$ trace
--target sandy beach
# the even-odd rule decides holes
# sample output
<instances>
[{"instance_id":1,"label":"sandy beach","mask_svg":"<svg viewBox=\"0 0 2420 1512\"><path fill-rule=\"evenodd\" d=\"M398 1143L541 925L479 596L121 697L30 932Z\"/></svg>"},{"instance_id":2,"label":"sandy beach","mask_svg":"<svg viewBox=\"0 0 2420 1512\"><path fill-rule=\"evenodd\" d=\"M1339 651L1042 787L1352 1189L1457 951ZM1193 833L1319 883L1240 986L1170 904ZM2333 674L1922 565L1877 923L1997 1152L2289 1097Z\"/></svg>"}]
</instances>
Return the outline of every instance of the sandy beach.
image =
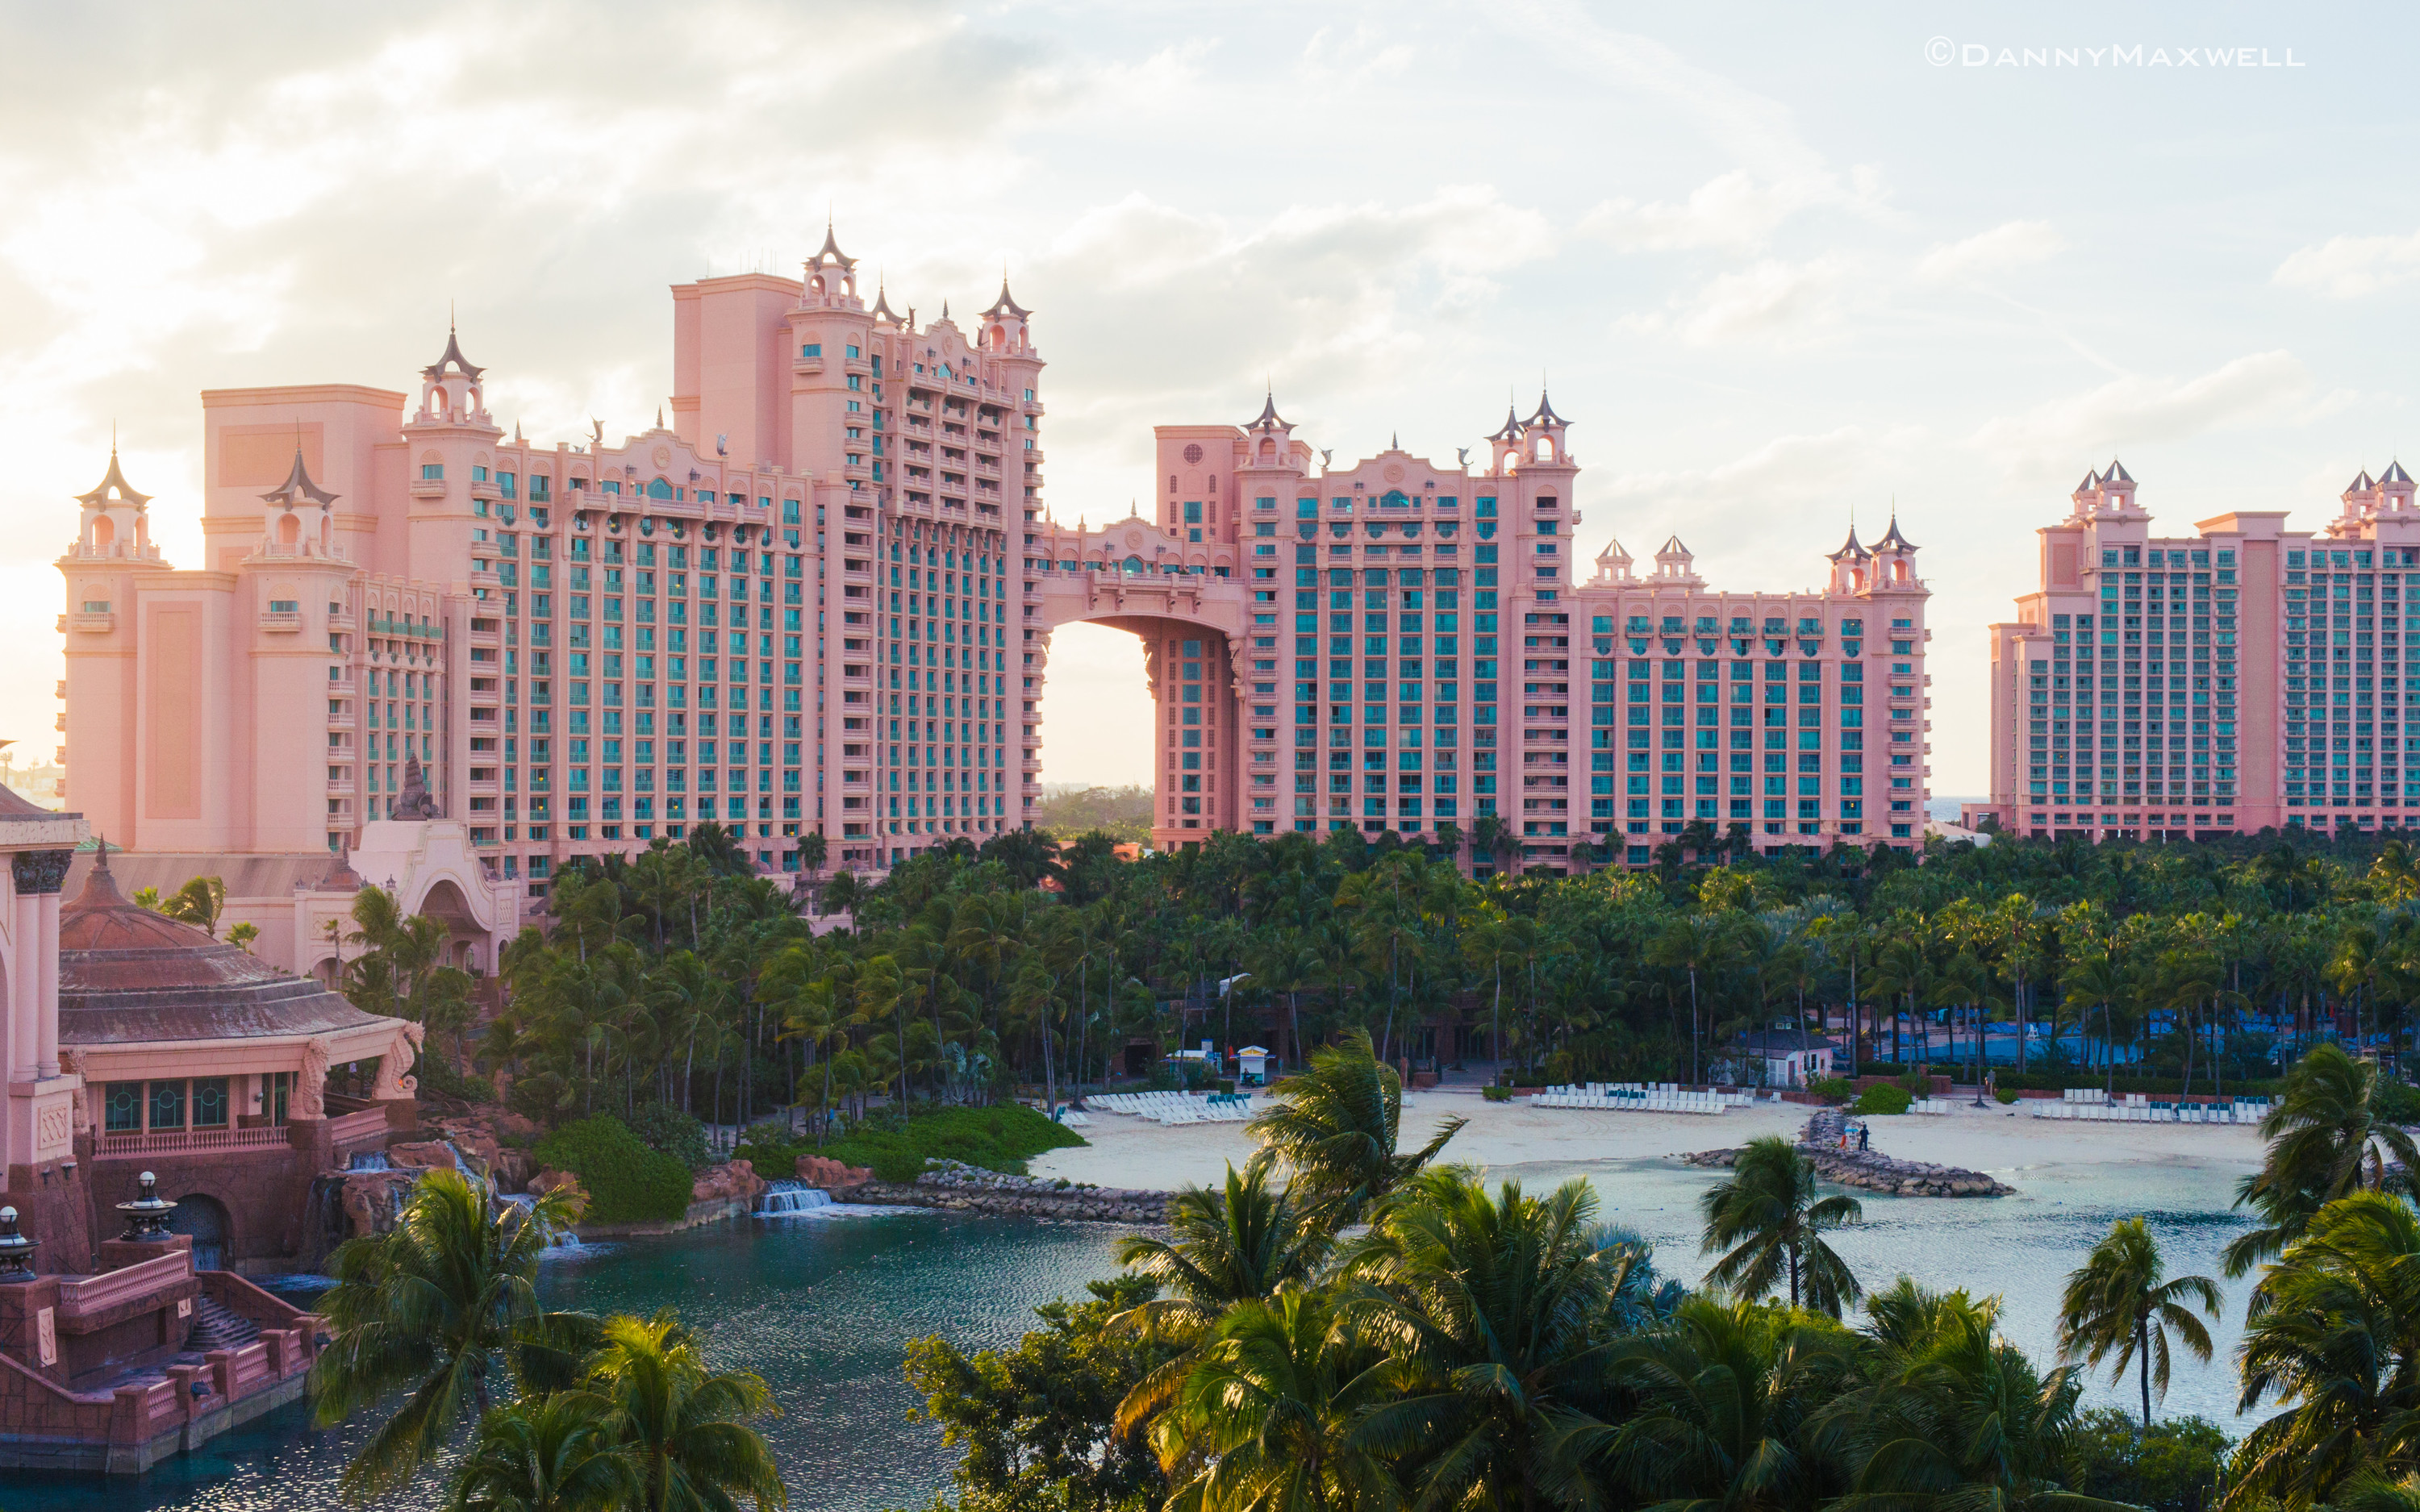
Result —
<instances>
[{"instance_id":1,"label":"sandy beach","mask_svg":"<svg viewBox=\"0 0 2420 1512\"><path fill-rule=\"evenodd\" d=\"M1484 1166L1499 1176L1562 1176L1605 1165L1741 1144L1762 1134L1796 1134L1811 1110L1797 1104L1755 1107L1709 1116L1533 1108L1525 1102L1488 1103L1472 1091L1431 1091L1405 1096L1402 1140L1409 1148L1426 1139L1439 1119L1459 1115L1469 1121L1446 1150L1448 1159ZM2252 1126L2103 1123L2037 1119L1997 1104L1983 1112L1962 1107L1949 1115L1873 1119L1872 1148L1897 1157L1983 1171L2023 1191L2029 1180L2070 1177L2090 1167L2151 1166L2188 1162L2203 1169L2253 1171L2261 1158L2261 1141ZM1033 1174L1119 1187L1166 1189L1220 1180L1228 1162L1242 1163L1253 1149L1241 1124L1164 1126L1129 1116L1094 1111L1084 1148L1054 1151L1032 1162Z\"/></svg>"}]
</instances>

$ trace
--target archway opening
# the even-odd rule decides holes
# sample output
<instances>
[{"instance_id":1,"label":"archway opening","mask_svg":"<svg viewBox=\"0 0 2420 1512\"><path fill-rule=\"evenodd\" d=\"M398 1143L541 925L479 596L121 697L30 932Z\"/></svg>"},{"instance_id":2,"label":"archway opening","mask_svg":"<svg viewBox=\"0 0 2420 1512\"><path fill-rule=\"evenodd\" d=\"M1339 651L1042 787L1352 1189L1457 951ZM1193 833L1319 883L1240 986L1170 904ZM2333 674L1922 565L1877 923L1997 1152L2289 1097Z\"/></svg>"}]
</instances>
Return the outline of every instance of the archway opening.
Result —
<instances>
[{"instance_id":1,"label":"archway opening","mask_svg":"<svg viewBox=\"0 0 2420 1512\"><path fill-rule=\"evenodd\" d=\"M226 1250L230 1236L229 1215L224 1204L207 1194L192 1193L177 1198L177 1207L168 1219L171 1232L190 1236L194 1241L192 1261L194 1271L226 1270Z\"/></svg>"}]
</instances>

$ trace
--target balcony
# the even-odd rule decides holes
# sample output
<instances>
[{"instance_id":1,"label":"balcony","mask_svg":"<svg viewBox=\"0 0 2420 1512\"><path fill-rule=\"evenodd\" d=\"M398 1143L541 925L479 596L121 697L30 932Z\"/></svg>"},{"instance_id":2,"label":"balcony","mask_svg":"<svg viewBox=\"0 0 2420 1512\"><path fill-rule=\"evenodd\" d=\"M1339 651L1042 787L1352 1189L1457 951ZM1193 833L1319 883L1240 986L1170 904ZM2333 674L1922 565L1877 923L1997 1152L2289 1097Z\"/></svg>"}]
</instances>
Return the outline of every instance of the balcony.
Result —
<instances>
[{"instance_id":1,"label":"balcony","mask_svg":"<svg viewBox=\"0 0 2420 1512\"><path fill-rule=\"evenodd\" d=\"M280 1127L202 1130L169 1130L137 1133L103 1134L97 1154L100 1159L146 1158L163 1155L238 1150L282 1149L289 1147L287 1129Z\"/></svg>"},{"instance_id":2,"label":"balcony","mask_svg":"<svg viewBox=\"0 0 2420 1512\"><path fill-rule=\"evenodd\" d=\"M266 633L297 633L303 628L303 618L299 612L280 611L264 611L259 617L259 629Z\"/></svg>"},{"instance_id":3,"label":"balcony","mask_svg":"<svg viewBox=\"0 0 2420 1512\"><path fill-rule=\"evenodd\" d=\"M443 479L413 479L409 484L409 496L416 500L433 500L445 498L447 486Z\"/></svg>"},{"instance_id":4,"label":"balcony","mask_svg":"<svg viewBox=\"0 0 2420 1512\"><path fill-rule=\"evenodd\" d=\"M116 618L113 612L104 611L78 612L60 617L59 628L63 633L92 634L113 633L116 627Z\"/></svg>"}]
</instances>

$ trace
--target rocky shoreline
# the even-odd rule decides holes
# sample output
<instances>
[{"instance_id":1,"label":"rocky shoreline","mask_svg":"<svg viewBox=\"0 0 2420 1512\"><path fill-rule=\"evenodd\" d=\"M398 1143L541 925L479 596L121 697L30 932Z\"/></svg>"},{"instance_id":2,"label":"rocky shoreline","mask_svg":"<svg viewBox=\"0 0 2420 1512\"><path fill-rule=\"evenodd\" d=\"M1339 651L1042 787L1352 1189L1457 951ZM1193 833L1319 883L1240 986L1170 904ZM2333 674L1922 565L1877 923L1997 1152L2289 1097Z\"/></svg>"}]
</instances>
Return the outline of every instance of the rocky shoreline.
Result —
<instances>
[{"instance_id":1,"label":"rocky shoreline","mask_svg":"<svg viewBox=\"0 0 2420 1512\"><path fill-rule=\"evenodd\" d=\"M830 1192L837 1201L1147 1227L1165 1223L1168 1192L1106 1188L1059 1180L1004 1175L953 1162L938 1162L910 1185L868 1179Z\"/></svg>"},{"instance_id":2,"label":"rocky shoreline","mask_svg":"<svg viewBox=\"0 0 2420 1512\"><path fill-rule=\"evenodd\" d=\"M2014 1196L2017 1191L1984 1173L1926 1163L1899 1160L1873 1150L1842 1149L1838 1143L1844 1119L1838 1111L1827 1109L1809 1119L1797 1146L1823 1179L1846 1186L1895 1196L1949 1197ZM1740 1150L1730 1148L1679 1155L1684 1165L1730 1168Z\"/></svg>"}]
</instances>

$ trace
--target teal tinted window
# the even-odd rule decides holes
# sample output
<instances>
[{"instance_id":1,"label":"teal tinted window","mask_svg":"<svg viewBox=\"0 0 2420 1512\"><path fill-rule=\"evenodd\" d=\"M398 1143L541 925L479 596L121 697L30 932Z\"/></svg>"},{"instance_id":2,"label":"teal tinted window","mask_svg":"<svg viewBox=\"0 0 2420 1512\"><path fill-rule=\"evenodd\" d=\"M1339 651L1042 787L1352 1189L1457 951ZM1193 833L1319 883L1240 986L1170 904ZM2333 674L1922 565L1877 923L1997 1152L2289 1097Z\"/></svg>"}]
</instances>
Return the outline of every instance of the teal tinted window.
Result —
<instances>
[{"instance_id":1,"label":"teal tinted window","mask_svg":"<svg viewBox=\"0 0 2420 1512\"><path fill-rule=\"evenodd\" d=\"M151 1130L179 1129L185 1126L186 1084L181 1081L161 1081L148 1084L148 1113L147 1125Z\"/></svg>"}]
</instances>

